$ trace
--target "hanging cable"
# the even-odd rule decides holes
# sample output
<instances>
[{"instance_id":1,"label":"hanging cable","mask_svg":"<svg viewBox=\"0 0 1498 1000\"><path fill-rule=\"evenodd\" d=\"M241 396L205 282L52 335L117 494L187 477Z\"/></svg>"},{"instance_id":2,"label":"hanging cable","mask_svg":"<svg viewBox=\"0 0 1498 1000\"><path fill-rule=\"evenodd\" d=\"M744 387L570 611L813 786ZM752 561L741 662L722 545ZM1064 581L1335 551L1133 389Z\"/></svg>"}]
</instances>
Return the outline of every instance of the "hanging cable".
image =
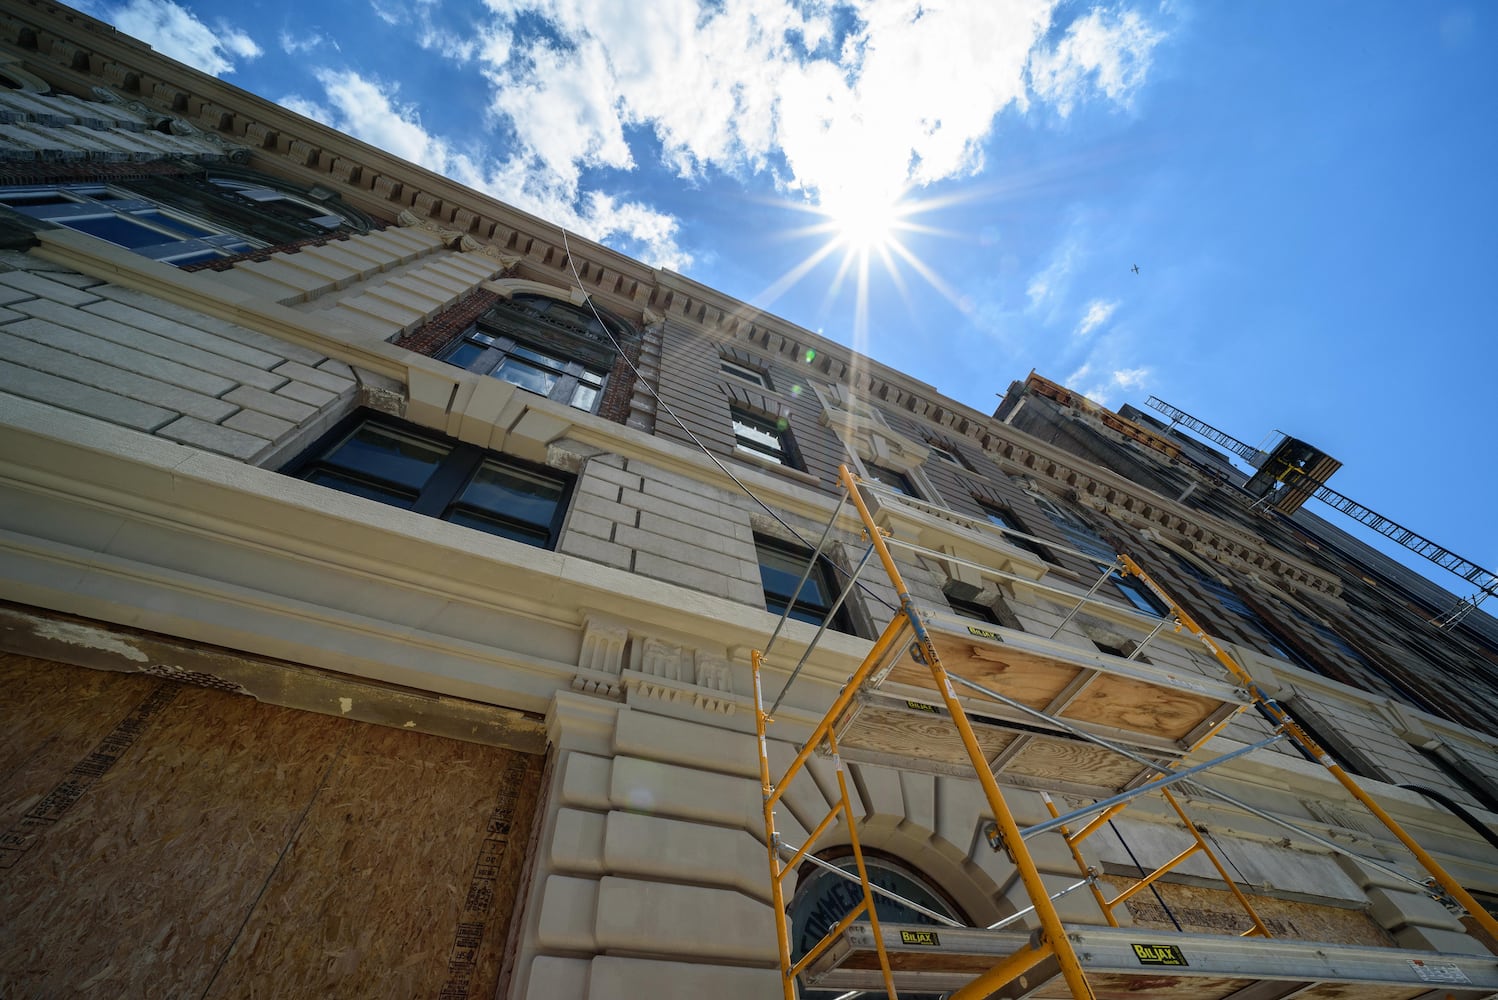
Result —
<instances>
[{"instance_id":1,"label":"hanging cable","mask_svg":"<svg viewBox=\"0 0 1498 1000\"><path fill-rule=\"evenodd\" d=\"M784 529L804 548L812 548L800 533L765 502L715 455L682 420L642 374L625 351L592 302L591 296L583 285L571 252L566 230L559 227L569 268L576 286L589 310L599 323L618 356L623 360L638 384L642 386L657 405L704 455L747 496ZM872 598L891 611L897 610L896 606L856 579L856 575L844 569L831 560L824 558L824 563L856 585L866 598ZM818 558L814 550L813 559Z\"/></svg>"},{"instance_id":2,"label":"hanging cable","mask_svg":"<svg viewBox=\"0 0 1498 1000\"><path fill-rule=\"evenodd\" d=\"M1131 860L1138 868L1141 878L1147 877L1146 871L1116 826L1114 821L1110 819L1108 825L1124 848ZM1152 882L1149 888L1164 912L1174 926L1177 932L1184 932L1182 927L1161 895L1156 885Z\"/></svg>"}]
</instances>

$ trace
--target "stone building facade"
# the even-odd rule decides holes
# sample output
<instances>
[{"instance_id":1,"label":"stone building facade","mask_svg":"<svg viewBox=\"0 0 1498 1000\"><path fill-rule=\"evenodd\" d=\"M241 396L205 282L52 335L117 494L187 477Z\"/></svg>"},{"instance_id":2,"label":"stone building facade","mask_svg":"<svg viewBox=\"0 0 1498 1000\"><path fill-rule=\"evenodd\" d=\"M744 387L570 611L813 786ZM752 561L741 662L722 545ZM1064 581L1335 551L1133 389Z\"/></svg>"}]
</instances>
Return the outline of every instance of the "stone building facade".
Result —
<instances>
[{"instance_id":1,"label":"stone building facade","mask_svg":"<svg viewBox=\"0 0 1498 1000\"><path fill-rule=\"evenodd\" d=\"M1479 611L1444 632L1427 623L1455 598L1306 512L1274 521L1256 513L1219 457L1178 437L1171 456L1017 381L995 415L972 411L916 380L678 274L651 268L185 67L60 4L22 0L0 12L0 659L6 682L0 862L0 995L258 995L502 997L778 996L750 670L796 584L783 582L829 522L826 562L812 574L826 606L864 552L859 523L839 510L838 466L914 499L885 503L894 533L926 549L901 558L913 594L927 605L1127 661L1158 612L1128 579L1105 580L1081 614L1069 614L1115 551L1131 552L1486 906L1497 900L1498 624ZM1403 849L1316 765L1279 746L1223 765L1212 780L1252 809L1194 796L1191 810L1279 937L1492 957L1481 927L1426 891ZM846 762L863 844L895 883L973 927L989 926L1027 905L1013 865L982 836L988 809L975 781L871 756ZM874 573L841 609L800 607L764 680L775 698L817 629L807 618L833 617L777 713L768 756L787 762L888 619L897 595ZM1242 930L1212 871L1197 858L1118 914L1150 932ZM1100 878L1123 886L1188 842L1164 805L1140 804L1094 845ZM832 764L817 758L778 818L798 846L837 794ZM1147 646L1148 663L1181 676L1213 678L1214 662L1187 637L1166 635ZM1212 738L1214 754L1258 741L1269 727L1246 712ZM791 908L804 927L834 893L807 868ZM1031 850L1048 881L1077 877L1070 853L1040 837ZM1045 819L1042 781L1011 789L1021 819ZM833 827L813 847L836 864L846 856L847 833ZM1096 910L1068 896L1065 919L1098 924ZM1063 781L1058 801L1088 798Z\"/></svg>"}]
</instances>

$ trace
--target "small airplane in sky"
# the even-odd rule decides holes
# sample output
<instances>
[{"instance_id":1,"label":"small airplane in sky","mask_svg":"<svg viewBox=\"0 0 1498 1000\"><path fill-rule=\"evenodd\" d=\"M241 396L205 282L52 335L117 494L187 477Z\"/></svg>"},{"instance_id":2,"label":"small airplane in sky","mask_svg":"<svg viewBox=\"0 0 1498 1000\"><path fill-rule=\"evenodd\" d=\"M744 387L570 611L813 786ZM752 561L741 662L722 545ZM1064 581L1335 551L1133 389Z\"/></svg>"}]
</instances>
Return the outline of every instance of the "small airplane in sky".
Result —
<instances>
[{"instance_id":1,"label":"small airplane in sky","mask_svg":"<svg viewBox=\"0 0 1498 1000\"><path fill-rule=\"evenodd\" d=\"M1132 268L1133 273L1138 274L1140 271L1139 265L1135 264Z\"/></svg>"}]
</instances>

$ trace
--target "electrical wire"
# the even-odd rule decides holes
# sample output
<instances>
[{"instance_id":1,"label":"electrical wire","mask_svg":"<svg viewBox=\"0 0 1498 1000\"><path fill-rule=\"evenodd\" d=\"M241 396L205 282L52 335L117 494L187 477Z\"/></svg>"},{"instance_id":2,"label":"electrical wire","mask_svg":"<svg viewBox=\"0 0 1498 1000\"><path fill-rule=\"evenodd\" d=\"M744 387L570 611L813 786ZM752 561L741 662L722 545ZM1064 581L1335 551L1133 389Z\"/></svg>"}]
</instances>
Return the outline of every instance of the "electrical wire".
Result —
<instances>
[{"instance_id":1,"label":"electrical wire","mask_svg":"<svg viewBox=\"0 0 1498 1000\"><path fill-rule=\"evenodd\" d=\"M1131 860L1135 864L1139 871L1141 879L1147 877L1146 871L1135 855L1130 846L1116 826L1114 821L1110 819L1108 825L1124 848ZM1182 927L1154 883L1150 883L1149 888L1159 904L1178 932L1184 932Z\"/></svg>"},{"instance_id":2,"label":"electrical wire","mask_svg":"<svg viewBox=\"0 0 1498 1000\"><path fill-rule=\"evenodd\" d=\"M675 424L702 453L750 499L783 528L802 546L812 551L812 560L821 558L824 563L856 585L865 597L872 598L893 612L898 608L864 584L856 581L855 575L821 554L819 549L814 549L798 531L774 510L716 456L682 420L643 375L620 344L610 327L603 319L583 284L571 252L566 230L559 227L569 270L576 286L589 310L598 322L619 357L623 359L638 385L642 385L660 410L665 412Z\"/></svg>"}]
</instances>

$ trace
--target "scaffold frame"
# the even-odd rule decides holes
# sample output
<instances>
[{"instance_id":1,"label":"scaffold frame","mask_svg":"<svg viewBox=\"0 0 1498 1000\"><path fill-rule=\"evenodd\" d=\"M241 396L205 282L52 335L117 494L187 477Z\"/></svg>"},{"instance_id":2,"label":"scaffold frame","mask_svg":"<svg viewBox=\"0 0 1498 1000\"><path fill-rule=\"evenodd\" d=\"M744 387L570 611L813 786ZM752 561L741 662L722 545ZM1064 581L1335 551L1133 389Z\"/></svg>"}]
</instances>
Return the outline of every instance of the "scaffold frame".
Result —
<instances>
[{"instance_id":1,"label":"scaffold frame","mask_svg":"<svg viewBox=\"0 0 1498 1000\"><path fill-rule=\"evenodd\" d=\"M1213 711L1187 734L1176 734L1185 752L1170 759L1159 755L1157 746L1138 733L1123 742L947 670L936 641L891 552L892 535L875 519L865 492L882 503L907 501L862 480L845 465L838 470L842 493L807 568L808 575L850 502L869 546L836 600L839 607L859 584L859 573L877 556L900 605L779 777L771 775L767 728L826 627L820 628L767 711L762 690L766 658L780 635L789 607L764 650L751 655L764 824L783 996L796 1000L798 978L814 966L825 965L836 942L854 937L867 942L877 958L878 986L892 1000L898 997L895 972L876 911L876 894L911 903L870 883L839 745L839 723L871 681L882 682L890 673L889 664L908 651L928 673L944 719L956 733L992 818L985 830L990 847L1008 855L1030 905L984 930L994 932L1026 913L1033 913L1041 929L950 994L951 1000L978 1000L1044 963L1075 1000L1095 997L1074 944L1077 931L1064 926L1055 900L1081 888L1088 887L1106 925L1117 929L1116 909L1194 856L1205 856L1250 920L1243 937L1269 937L1267 926L1171 789L1177 783L1254 810L1193 780L1203 771L1285 740L1319 764L1395 836L1446 895L1460 905L1489 933L1498 936L1498 923L1267 694L1251 674L1215 640L1128 554L1120 554L1085 596L1025 580L1075 603L1056 636L1114 573L1137 577L1168 609L1133 653L1168 628L1196 639L1211 654L1242 698L1232 711ZM1022 828L1006 798L957 687L1074 739L1095 744L1140 765L1149 775L1082 809L1062 815L1047 792L1041 794L1051 820ZM1193 838L1189 847L1110 898L1081 851L1084 842L1140 796L1158 792ZM861 886L861 899L815 946L793 961L784 881L810 858L819 838L841 821L858 874L821 863ZM819 752L831 757L838 798L798 849L782 842L774 816L789 784ZM1250 706L1273 727L1271 737L1202 762L1185 765L1184 757L1201 747ZM1079 880L1057 893L1050 892L1026 843L1031 836L1058 831L1078 868ZM942 510L942 515L985 531L981 522ZM1374 863L1422 889L1427 886L1393 868ZM862 916L869 930L849 931ZM1140 683L1157 682L1150 674L1139 674ZM983 569L1000 578L1013 574ZM973 635L999 636L972 628ZM1351 851L1321 840L1344 854Z\"/></svg>"}]
</instances>

